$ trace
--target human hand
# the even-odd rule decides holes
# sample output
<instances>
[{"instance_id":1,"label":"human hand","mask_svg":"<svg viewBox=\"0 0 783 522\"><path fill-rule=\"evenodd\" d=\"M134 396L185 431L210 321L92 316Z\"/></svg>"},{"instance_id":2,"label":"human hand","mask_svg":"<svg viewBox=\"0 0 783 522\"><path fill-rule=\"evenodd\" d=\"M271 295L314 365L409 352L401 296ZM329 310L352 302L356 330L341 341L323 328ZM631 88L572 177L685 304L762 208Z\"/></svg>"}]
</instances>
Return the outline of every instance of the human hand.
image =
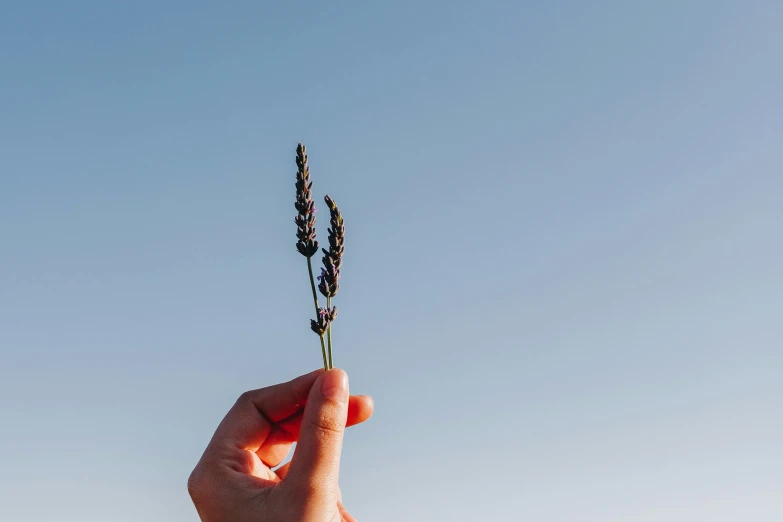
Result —
<instances>
[{"instance_id":1,"label":"human hand","mask_svg":"<svg viewBox=\"0 0 783 522\"><path fill-rule=\"evenodd\" d=\"M338 482L339 466L344 428L365 421L373 414L373 400L366 396L349 396L347 375L340 368L327 371L317 370L286 383L243 393L220 424L188 481L188 489L202 522L357 522L342 506ZM292 461L272 472L287 456L294 441L297 445Z\"/></svg>"}]
</instances>

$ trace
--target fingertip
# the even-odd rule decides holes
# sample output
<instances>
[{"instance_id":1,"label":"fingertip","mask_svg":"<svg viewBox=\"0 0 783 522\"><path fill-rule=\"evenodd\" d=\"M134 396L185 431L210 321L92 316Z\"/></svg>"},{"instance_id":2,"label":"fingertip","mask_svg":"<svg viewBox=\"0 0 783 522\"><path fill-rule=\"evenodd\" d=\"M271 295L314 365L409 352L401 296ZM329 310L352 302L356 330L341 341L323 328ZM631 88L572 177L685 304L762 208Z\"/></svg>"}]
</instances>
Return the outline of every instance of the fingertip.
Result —
<instances>
[{"instance_id":1,"label":"fingertip","mask_svg":"<svg viewBox=\"0 0 783 522\"><path fill-rule=\"evenodd\" d=\"M361 406L362 411L367 413L367 419L371 416L374 411L374 400L371 396L365 395L358 395L359 400L357 401Z\"/></svg>"},{"instance_id":2,"label":"fingertip","mask_svg":"<svg viewBox=\"0 0 783 522\"><path fill-rule=\"evenodd\" d=\"M363 422L367 420L372 416L374 409L374 403L371 397L364 395L350 396L348 420L347 425L355 425Z\"/></svg>"},{"instance_id":3,"label":"fingertip","mask_svg":"<svg viewBox=\"0 0 783 522\"><path fill-rule=\"evenodd\" d=\"M349 385L347 373L339 368L335 368L326 372L322 378L320 387L321 393L325 398L332 399L341 402L347 402L349 395Z\"/></svg>"}]
</instances>

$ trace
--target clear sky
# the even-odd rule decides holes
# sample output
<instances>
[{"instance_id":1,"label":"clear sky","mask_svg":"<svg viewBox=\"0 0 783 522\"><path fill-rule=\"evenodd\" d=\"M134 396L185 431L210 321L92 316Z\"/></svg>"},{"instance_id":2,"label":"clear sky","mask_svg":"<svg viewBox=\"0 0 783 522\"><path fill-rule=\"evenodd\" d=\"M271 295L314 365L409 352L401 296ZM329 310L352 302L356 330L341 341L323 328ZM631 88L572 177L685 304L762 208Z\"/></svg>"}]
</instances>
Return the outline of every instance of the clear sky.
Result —
<instances>
[{"instance_id":1,"label":"clear sky","mask_svg":"<svg viewBox=\"0 0 783 522\"><path fill-rule=\"evenodd\" d=\"M343 2L57 1L0 2L0 520L7 522L184 522L198 519L185 490L186 479L222 416L240 392L295 377L320 365L320 347L307 325L312 312L304 259L294 251L294 149L299 139L308 145L316 197L333 194L346 216L347 243L335 336L335 361L351 375L352 392L374 395L377 415L347 435L341 480L345 501L360 521L724 522L783 520L783 100L783 3L776 1Z\"/></svg>"}]
</instances>

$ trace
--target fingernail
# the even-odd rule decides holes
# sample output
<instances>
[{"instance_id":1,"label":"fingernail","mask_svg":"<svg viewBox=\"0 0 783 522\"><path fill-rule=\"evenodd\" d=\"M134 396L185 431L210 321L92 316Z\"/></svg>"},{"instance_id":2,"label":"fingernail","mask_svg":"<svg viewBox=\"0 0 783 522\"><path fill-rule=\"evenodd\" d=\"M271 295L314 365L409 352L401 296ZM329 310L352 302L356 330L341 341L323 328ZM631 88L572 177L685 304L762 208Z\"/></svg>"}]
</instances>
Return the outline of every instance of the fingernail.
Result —
<instances>
[{"instance_id":1,"label":"fingernail","mask_svg":"<svg viewBox=\"0 0 783 522\"><path fill-rule=\"evenodd\" d=\"M326 372L321 383L321 392L324 397L346 402L348 398L348 376L342 369L333 369Z\"/></svg>"}]
</instances>

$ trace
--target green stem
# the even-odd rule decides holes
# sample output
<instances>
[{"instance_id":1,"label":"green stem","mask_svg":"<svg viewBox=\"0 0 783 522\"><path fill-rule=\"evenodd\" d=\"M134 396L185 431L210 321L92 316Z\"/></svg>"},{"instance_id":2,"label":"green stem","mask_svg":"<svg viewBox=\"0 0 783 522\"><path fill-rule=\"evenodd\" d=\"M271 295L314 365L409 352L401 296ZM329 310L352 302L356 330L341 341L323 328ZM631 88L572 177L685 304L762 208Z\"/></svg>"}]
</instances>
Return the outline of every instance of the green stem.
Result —
<instances>
[{"instance_id":1,"label":"green stem","mask_svg":"<svg viewBox=\"0 0 783 522\"><path fill-rule=\"evenodd\" d=\"M331 323L330 323L327 330L328 344L328 360L330 368L334 368L333 362L332 341L331 328L332 330ZM331 297L327 297L327 308L331 310Z\"/></svg>"},{"instance_id":2,"label":"green stem","mask_svg":"<svg viewBox=\"0 0 783 522\"><path fill-rule=\"evenodd\" d=\"M323 335L320 336L320 341L321 345L324 364L324 369L328 371L329 367L327 358L327 354Z\"/></svg>"},{"instance_id":3,"label":"green stem","mask_svg":"<svg viewBox=\"0 0 783 522\"><path fill-rule=\"evenodd\" d=\"M316 318L318 321L319 308L317 294L313 276L311 258L307 257L308 270L311 287L314 303ZM326 349L324 341L324 336L320 335L320 340L322 351L324 365L324 369L328 370L329 368Z\"/></svg>"}]
</instances>

